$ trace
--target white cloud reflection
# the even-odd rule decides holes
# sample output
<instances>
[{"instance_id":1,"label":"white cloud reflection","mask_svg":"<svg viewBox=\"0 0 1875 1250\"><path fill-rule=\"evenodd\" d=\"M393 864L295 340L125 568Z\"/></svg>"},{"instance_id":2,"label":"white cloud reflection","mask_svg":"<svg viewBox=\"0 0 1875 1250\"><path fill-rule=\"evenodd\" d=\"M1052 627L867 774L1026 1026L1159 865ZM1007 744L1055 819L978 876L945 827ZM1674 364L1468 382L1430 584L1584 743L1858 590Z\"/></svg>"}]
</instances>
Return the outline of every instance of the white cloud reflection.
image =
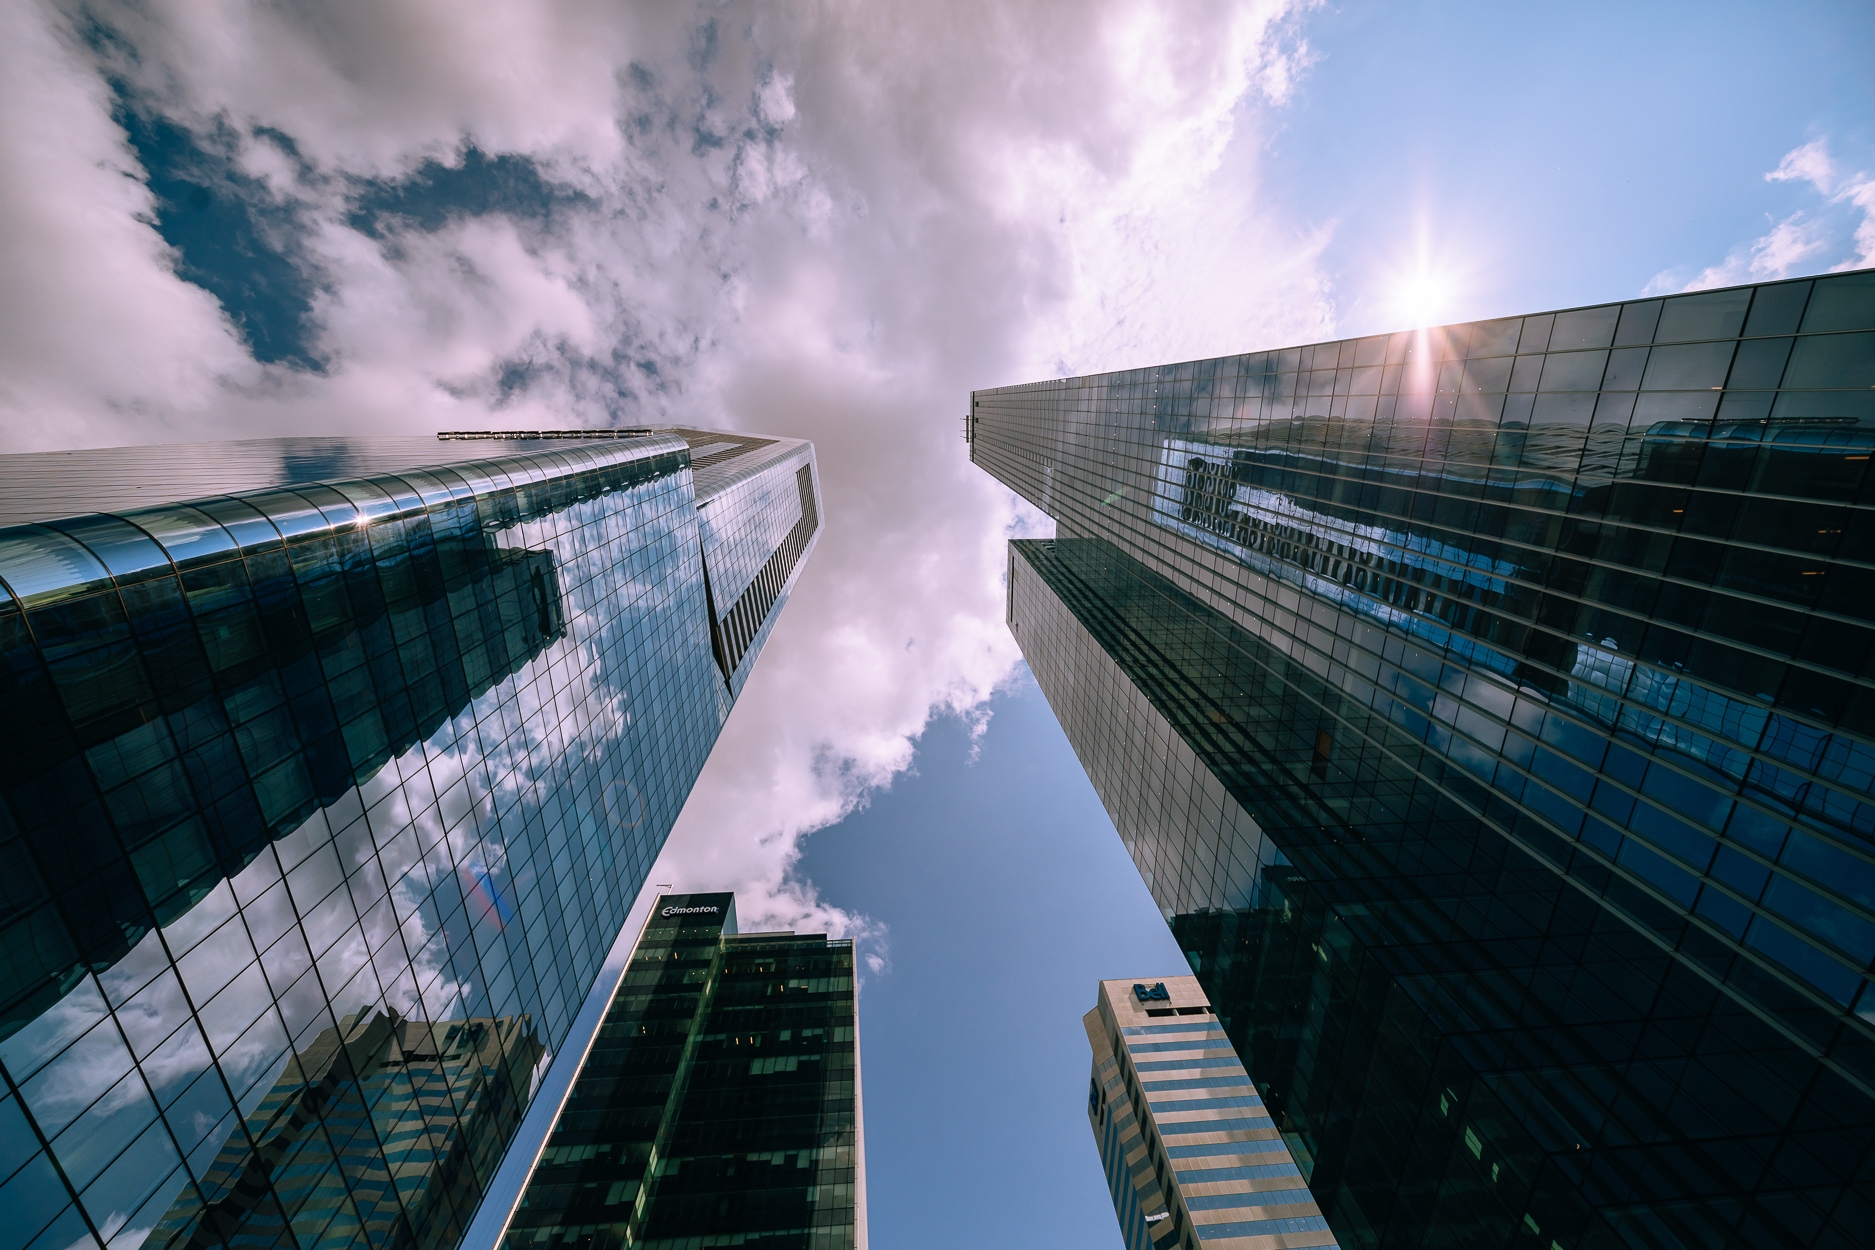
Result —
<instances>
[{"instance_id":1,"label":"white cloud reflection","mask_svg":"<svg viewBox=\"0 0 1875 1250\"><path fill-rule=\"evenodd\" d=\"M12 124L0 144L0 269L10 293L0 326L0 424L8 450L268 434L548 427L662 420L809 436L818 443L828 527L658 871L681 888L738 888L744 924L865 932L867 921L827 907L792 871L802 835L839 817L908 765L917 735L936 711L975 716L1017 659L1001 620L1003 539L1034 519L967 461L957 426L971 387L1322 338L1334 314L1316 259L1324 239L1273 214L1250 174L1219 182L1226 149L1254 150L1311 59L1289 0L1000 4L627 7L590 0L465 9L414 0L312 11L224 0L62 6L27 2L9 8L0 71ZM157 207L113 109L111 75L129 83L137 101L240 170L310 289L306 347L325 372L255 362L230 314L175 272L179 259L150 224ZM469 146L489 160L511 155L541 174L549 197L424 216L413 206L366 223L355 208L464 160Z\"/></svg>"}]
</instances>

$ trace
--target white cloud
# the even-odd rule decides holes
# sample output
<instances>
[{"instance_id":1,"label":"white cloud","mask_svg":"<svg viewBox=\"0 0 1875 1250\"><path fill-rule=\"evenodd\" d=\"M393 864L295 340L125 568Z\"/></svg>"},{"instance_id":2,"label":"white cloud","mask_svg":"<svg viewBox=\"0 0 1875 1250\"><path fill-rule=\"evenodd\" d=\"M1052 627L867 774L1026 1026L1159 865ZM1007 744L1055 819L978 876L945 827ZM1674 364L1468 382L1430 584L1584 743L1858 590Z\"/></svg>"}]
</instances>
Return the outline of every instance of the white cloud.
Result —
<instances>
[{"instance_id":1,"label":"white cloud","mask_svg":"<svg viewBox=\"0 0 1875 1250\"><path fill-rule=\"evenodd\" d=\"M1830 194L1836 177L1834 164L1828 153L1826 139L1819 138L1792 150L1784 156L1777 168L1763 175L1766 181L1808 181L1825 195Z\"/></svg>"},{"instance_id":2,"label":"white cloud","mask_svg":"<svg viewBox=\"0 0 1875 1250\"><path fill-rule=\"evenodd\" d=\"M1862 214L1853 234L1855 251L1853 255L1833 267L1836 271L1875 266L1875 177L1860 175L1848 185L1834 198L1854 206Z\"/></svg>"},{"instance_id":3,"label":"white cloud","mask_svg":"<svg viewBox=\"0 0 1875 1250\"><path fill-rule=\"evenodd\" d=\"M9 450L108 444L140 430L135 441L173 441L187 432L211 436L227 431L210 413L226 386L250 381L259 372L241 346L232 324L208 292L175 279L171 252L148 220L155 208L112 112L107 84L74 48L71 34L30 4L0 5L0 113L9 120L0 130L0 322L0 422ZM177 420L185 411L202 414L191 423Z\"/></svg>"},{"instance_id":4,"label":"white cloud","mask_svg":"<svg viewBox=\"0 0 1875 1250\"><path fill-rule=\"evenodd\" d=\"M1764 235L1732 251L1722 263L1702 269L1689 280L1684 280L1684 270L1665 270L1650 282L1644 293L1649 294L1710 289L1752 282L1773 280L1789 276L1801 262L1823 252L1828 245L1821 223L1799 212L1773 224Z\"/></svg>"},{"instance_id":5,"label":"white cloud","mask_svg":"<svg viewBox=\"0 0 1875 1250\"><path fill-rule=\"evenodd\" d=\"M1249 151L1310 61L1289 0L1051 3L620 6L599 0L461 7L427 0L300 8L221 0L90 6L97 28L24 0L0 15L0 83L11 123L0 143L0 273L10 297L0 324L0 436L9 450L292 432L336 433L669 420L813 437L824 477L828 527L654 877L682 888L738 888L744 923L867 934L869 921L828 908L793 872L802 835L839 817L908 765L916 738L935 711L976 717L1018 655L1001 619L1005 536L1036 519L968 461L958 425L971 387L1312 339L1331 329L1334 307L1314 261L1325 237L1272 216L1250 174L1225 185L1221 161L1233 143ZM175 276L176 260L150 223L157 207L113 109L110 74L241 172L297 227L291 260L312 285L310 346L326 373L256 363L214 298ZM553 203L361 230L351 214L361 187L461 163L468 149L523 157L557 190ZM502 383L521 364L525 388Z\"/></svg>"},{"instance_id":6,"label":"white cloud","mask_svg":"<svg viewBox=\"0 0 1875 1250\"><path fill-rule=\"evenodd\" d=\"M1806 182L1825 199L1818 208L1774 219L1765 234L1732 250L1723 262L1700 270L1688 281L1684 269L1668 269L1654 276L1643 292L1649 294L1696 290L1780 279L1802 271L1804 263L1835 253L1844 257L1829 268L1843 271L1875 264L1875 177L1862 173L1844 177L1829 152L1827 138L1818 138L1787 152L1776 168L1764 175L1765 182ZM1841 238L1846 233L1851 240L1846 252ZM1849 225L1849 218L1858 214L1860 219Z\"/></svg>"}]
</instances>

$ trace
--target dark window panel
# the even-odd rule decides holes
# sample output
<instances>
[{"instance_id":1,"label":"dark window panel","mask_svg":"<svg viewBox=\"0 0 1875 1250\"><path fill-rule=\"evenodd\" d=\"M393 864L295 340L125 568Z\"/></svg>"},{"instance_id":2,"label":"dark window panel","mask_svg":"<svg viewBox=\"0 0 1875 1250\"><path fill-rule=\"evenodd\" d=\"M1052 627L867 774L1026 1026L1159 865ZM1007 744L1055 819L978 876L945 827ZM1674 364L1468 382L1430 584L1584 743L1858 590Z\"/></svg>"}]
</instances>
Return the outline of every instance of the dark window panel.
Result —
<instances>
[{"instance_id":1,"label":"dark window panel","mask_svg":"<svg viewBox=\"0 0 1875 1250\"><path fill-rule=\"evenodd\" d=\"M1606 306L1556 314L1547 349L1553 352L1589 348L1604 348L1611 345L1620 311L1619 307Z\"/></svg>"},{"instance_id":2,"label":"dark window panel","mask_svg":"<svg viewBox=\"0 0 1875 1250\"><path fill-rule=\"evenodd\" d=\"M1867 389L1875 386L1875 332L1801 336L1797 340L1781 384L1787 388Z\"/></svg>"},{"instance_id":3,"label":"dark window panel","mask_svg":"<svg viewBox=\"0 0 1875 1250\"><path fill-rule=\"evenodd\" d=\"M1629 347L1616 349L1609 354L1609 361L1601 383L1601 389L1618 391L1637 390L1641 385L1641 378L1647 366L1648 352L1646 348Z\"/></svg>"},{"instance_id":4,"label":"dark window panel","mask_svg":"<svg viewBox=\"0 0 1875 1250\"><path fill-rule=\"evenodd\" d=\"M1732 364L1731 373L1724 383L1727 387L1754 390L1774 389L1780 385L1791 347L1795 340L1786 337L1744 341L1740 343Z\"/></svg>"},{"instance_id":5,"label":"dark window panel","mask_svg":"<svg viewBox=\"0 0 1875 1250\"><path fill-rule=\"evenodd\" d=\"M1772 422L1802 423L1807 425L1868 426L1875 423L1875 387L1865 391L1843 390L1785 390L1779 393L1771 415Z\"/></svg>"},{"instance_id":6,"label":"dark window panel","mask_svg":"<svg viewBox=\"0 0 1875 1250\"><path fill-rule=\"evenodd\" d=\"M1652 340L1658 344L1738 337L1742 330L1746 313L1753 294L1751 287L1674 297L1666 300Z\"/></svg>"},{"instance_id":7,"label":"dark window panel","mask_svg":"<svg viewBox=\"0 0 1875 1250\"><path fill-rule=\"evenodd\" d=\"M1596 391L1600 388L1609 353L1600 351L1551 353L1546 359L1540 389L1544 391Z\"/></svg>"},{"instance_id":8,"label":"dark window panel","mask_svg":"<svg viewBox=\"0 0 1875 1250\"><path fill-rule=\"evenodd\" d=\"M1649 390L1704 390L1720 388L1725 385L1735 345L1729 341L1654 347L1650 356L1642 385Z\"/></svg>"},{"instance_id":9,"label":"dark window panel","mask_svg":"<svg viewBox=\"0 0 1875 1250\"><path fill-rule=\"evenodd\" d=\"M1616 346L1639 344L1644 344L1654 341L1656 325L1660 317L1663 301L1653 300L1623 305L1613 341Z\"/></svg>"},{"instance_id":10,"label":"dark window panel","mask_svg":"<svg viewBox=\"0 0 1875 1250\"><path fill-rule=\"evenodd\" d=\"M1804 314L1802 328L1805 333L1875 329L1875 273L1863 272L1829 276L1817 279Z\"/></svg>"}]
</instances>

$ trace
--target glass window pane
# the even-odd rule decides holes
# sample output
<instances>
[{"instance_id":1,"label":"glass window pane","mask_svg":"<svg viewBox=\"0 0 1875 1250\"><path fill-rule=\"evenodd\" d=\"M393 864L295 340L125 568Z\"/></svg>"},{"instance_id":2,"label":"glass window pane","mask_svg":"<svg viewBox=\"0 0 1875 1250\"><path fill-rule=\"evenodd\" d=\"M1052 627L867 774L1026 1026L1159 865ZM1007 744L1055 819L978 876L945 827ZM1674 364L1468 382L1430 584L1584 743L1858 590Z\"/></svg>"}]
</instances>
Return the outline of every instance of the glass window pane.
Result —
<instances>
[{"instance_id":1,"label":"glass window pane","mask_svg":"<svg viewBox=\"0 0 1875 1250\"><path fill-rule=\"evenodd\" d=\"M217 521L196 509L179 504L123 513L119 516L151 535L164 549L176 566L188 568L232 555L239 549L234 537Z\"/></svg>"},{"instance_id":2,"label":"glass window pane","mask_svg":"<svg viewBox=\"0 0 1875 1250\"><path fill-rule=\"evenodd\" d=\"M12 1248L23 1245L43 1228L70 1201L65 1188L47 1156L40 1152L8 1181L0 1184L0 1210L6 1211L6 1219L0 1222L0 1247ZM67 1222L75 1226L69 1230L75 1239L82 1241L87 1235L74 1207L67 1211ZM53 1231L63 1233L62 1227Z\"/></svg>"},{"instance_id":3,"label":"glass window pane","mask_svg":"<svg viewBox=\"0 0 1875 1250\"><path fill-rule=\"evenodd\" d=\"M1546 359L1540 389L1544 391L1597 391L1600 387L1608 355L1605 351L1551 353Z\"/></svg>"},{"instance_id":4,"label":"glass window pane","mask_svg":"<svg viewBox=\"0 0 1875 1250\"><path fill-rule=\"evenodd\" d=\"M1725 384L1728 389L1763 390L1773 389L1780 385L1786 361L1795 340L1787 337L1746 340L1740 344L1734 358L1731 371Z\"/></svg>"},{"instance_id":5,"label":"glass window pane","mask_svg":"<svg viewBox=\"0 0 1875 1250\"><path fill-rule=\"evenodd\" d=\"M1732 341L1713 342L1655 347L1649 356L1643 388L1651 390L1708 390L1723 387L1734 348Z\"/></svg>"},{"instance_id":6,"label":"glass window pane","mask_svg":"<svg viewBox=\"0 0 1875 1250\"><path fill-rule=\"evenodd\" d=\"M109 573L101 561L84 546L56 531L37 524L0 530L0 574L15 598L27 607L41 606L110 586Z\"/></svg>"},{"instance_id":7,"label":"glass window pane","mask_svg":"<svg viewBox=\"0 0 1875 1250\"><path fill-rule=\"evenodd\" d=\"M321 511L297 493L287 490L275 490L242 495L242 500L266 515L283 537L289 539L328 532L332 525Z\"/></svg>"},{"instance_id":8,"label":"glass window pane","mask_svg":"<svg viewBox=\"0 0 1875 1250\"><path fill-rule=\"evenodd\" d=\"M1616 345L1644 344L1653 341L1655 327L1660 314L1662 301L1654 300L1623 305L1614 341Z\"/></svg>"},{"instance_id":9,"label":"glass window pane","mask_svg":"<svg viewBox=\"0 0 1875 1250\"><path fill-rule=\"evenodd\" d=\"M114 517L94 515L51 523L55 528L85 544L119 580L140 580L140 576L152 570L170 571L170 562L163 550L136 527Z\"/></svg>"},{"instance_id":10,"label":"glass window pane","mask_svg":"<svg viewBox=\"0 0 1875 1250\"><path fill-rule=\"evenodd\" d=\"M1836 388L1857 390L1875 388L1875 333L1852 333L1848 334L1805 335L1797 339L1781 385L1788 389Z\"/></svg>"},{"instance_id":11,"label":"glass window pane","mask_svg":"<svg viewBox=\"0 0 1875 1250\"><path fill-rule=\"evenodd\" d=\"M1753 291L1749 288L1674 297L1666 301L1653 339L1657 343L1677 342L1735 337L1740 333Z\"/></svg>"},{"instance_id":12,"label":"glass window pane","mask_svg":"<svg viewBox=\"0 0 1875 1250\"><path fill-rule=\"evenodd\" d=\"M1797 332L1812 285L1810 280L1758 288L1753 298L1744 333L1748 336L1791 334Z\"/></svg>"},{"instance_id":13,"label":"glass window pane","mask_svg":"<svg viewBox=\"0 0 1875 1250\"><path fill-rule=\"evenodd\" d=\"M1629 391L1639 389L1649 353L1649 349L1638 347L1614 349L1610 354L1608 365L1601 384L1604 390Z\"/></svg>"},{"instance_id":14,"label":"glass window pane","mask_svg":"<svg viewBox=\"0 0 1875 1250\"><path fill-rule=\"evenodd\" d=\"M1592 348L1604 348L1611 345L1616 323L1620 310L1617 305L1576 310L1557 314L1548 347L1552 351Z\"/></svg>"},{"instance_id":15,"label":"glass window pane","mask_svg":"<svg viewBox=\"0 0 1875 1250\"><path fill-rule=\"evenodd\" d=\"M252 507L233 498L194 500L193 505L222 524L242 548L266 547L280 543L278 531L265 517Z\"/></svg>"},{"instance_id":16,"label":"glass window pane","mask_svg":"<svg viewBox=\"0 0 1875 1250\"><path fill-rule=\"evenodd\" d=\"M1472 357L1510 355L1516 351L1522 323L1517 317L1497 321L1474 324L1468 354Z\"/></svg>"},{"instance_id":17,"label":"glass window pane","mask_svg":"<svg viewBox=\"0 0 1875 1250\"><path fill-rule=\"evenodd\" d=\"M1807 333L1812 332L1875 329L1875 273L1856 273L1817 279L1804 316L1802 330Z\"/></svg>"},{"instance_id":18,"label":"glass window pane","mask_svg":"<svg viewBox=\"0 0 1875 1250\"><path fill-rule=\"evenodd\" d=\"M1546 352L1549 348L1552 329L1555 319L1553 314L1525 317L1517 351L1526 354Z\"/></svg>"}]
</instances>

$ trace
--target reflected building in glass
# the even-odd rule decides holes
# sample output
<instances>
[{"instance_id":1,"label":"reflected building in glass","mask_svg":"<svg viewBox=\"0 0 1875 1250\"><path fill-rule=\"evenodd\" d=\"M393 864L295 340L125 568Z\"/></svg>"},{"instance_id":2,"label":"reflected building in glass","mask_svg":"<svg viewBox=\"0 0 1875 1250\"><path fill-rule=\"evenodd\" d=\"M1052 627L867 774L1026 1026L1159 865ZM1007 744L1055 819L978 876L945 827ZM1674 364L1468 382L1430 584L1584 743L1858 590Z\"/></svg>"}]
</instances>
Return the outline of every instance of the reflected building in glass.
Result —
<instances>
[{"instance_id":1,"label":"reflected building in glass","mask_svg":"<svg viewBox=\"0 0 1875 1250\"><path fill-rule=\"evenodd\" d=\"M733 893L660 896L502 1237L501 1250L687 1250L692 1247L755 1246L770 1250L862 1250L868 1245L853 942L791 933L737 934Z\"/></svg>"},{"instance_id":2,"label":"reflected building in glass","mask_svg":"<svg viewBox=\"0 0 1875 1250\"><path fill-rule=\"evenodd\" d=\"M319 1244L403 1245L428 1250L452 1250L463 1232L462 1213L474 1210L482 1179L495 1169L524 1111L532 1073L544 1050L524 1017L427 1023L377 1011L347 1016L288 1061L268 1094L231 1135L196 1186L187 1187L144 1244L164 1250L231 1244L298 1244L293 1230L318 1229Z\"/></svg>"},{"instance_id":3,"label":"reflected building in glass","mask_svg":"<svg viewBox=\"0 0 1875 1250\"><path fill-rule=\"evenodd\" d=\"M279 1245L437 1250L457 1241L585 996L800 571L820 525L813 451L805 441L686 430L286 440L0 456L0 1024L0 1247Z\"/></svg>"},{"instance_id":4,"label":"reflected building in glass","mask_svg":"<svg viewBox=\"0 0 1875 1250\"><path fill-rule=\"evenodd\" d=\"M1851 1246L1875 1226L1875 989L1875 652L1875 271L1525 316L975 393L967 425L973 460L1056 519L1056 538L1011 545L1008 623L1342 1246Z\"/></svg>"}]
</instances>

